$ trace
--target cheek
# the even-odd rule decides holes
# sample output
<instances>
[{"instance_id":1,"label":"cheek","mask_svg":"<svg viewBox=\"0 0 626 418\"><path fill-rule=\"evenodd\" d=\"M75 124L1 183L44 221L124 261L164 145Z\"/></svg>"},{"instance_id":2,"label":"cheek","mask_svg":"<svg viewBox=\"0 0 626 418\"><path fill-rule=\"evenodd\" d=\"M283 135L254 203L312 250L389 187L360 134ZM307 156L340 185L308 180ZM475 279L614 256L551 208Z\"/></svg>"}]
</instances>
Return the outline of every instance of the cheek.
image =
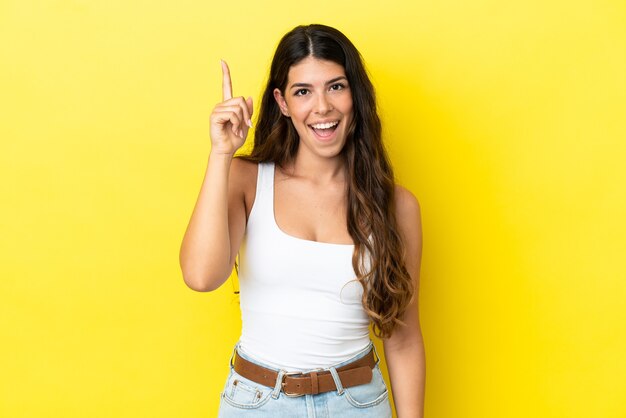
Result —
<instances>
[{"instance_id":1,"label":"cheek","mask_svg":"<svg viewBox=\"0 0 626 418\"><path fill-rule=\"evenodd\" d=\"M353 112L353 102L352 98L349 94L343 101L342 105L342 109L344 114L352 114Z\"/></svg>"},{"instance_id":2,"label":"cheek","mask_svg":"<svg viewBox=\"0 0 626 418\"><path fill-rule=\"evenodd\" d=\"M301 122L306 112L305 106L303 106L303 103L291 100L293 101L287 101L289 112L292 119L295 123Z\"/></svg>"},{"instance_id":3,"label":"cheek","mask_svg":"<svg viewBox=\"0 0 626 418\"><path fill-rule=\"evenodd\" d=\"M291 116L291 121L294 126L298 132L298 133L302 135L308 128L306 124L306 116L301 113L297 112L298 113L292 113Z\"/></svg>"},{"instance_id":4,"label":"cheek","mask_svg":"<svg viewBox=\"0 0 626 418\"><path fill-rule=\"evenodd\" d=\"M304 125L307 118L309 114L305 109L299 108L297 108L292 111L292 120L293 120L295 124L299 124Z\"/></svg>"}]
</instances>

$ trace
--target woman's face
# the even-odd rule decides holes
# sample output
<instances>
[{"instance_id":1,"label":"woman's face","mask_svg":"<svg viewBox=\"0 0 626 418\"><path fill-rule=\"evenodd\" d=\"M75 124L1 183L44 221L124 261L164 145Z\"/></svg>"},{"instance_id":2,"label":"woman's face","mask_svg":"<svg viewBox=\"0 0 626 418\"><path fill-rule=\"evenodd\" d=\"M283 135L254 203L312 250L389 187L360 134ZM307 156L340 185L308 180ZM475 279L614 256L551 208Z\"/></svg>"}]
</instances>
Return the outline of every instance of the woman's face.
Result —
<instances>
[{"instance_id":1,"label":"woman's face","mask_svg":"<svg viewBox=\"0 0 626 418\"><path fill-rule=\"evenodd\" d=\"M346 141L347 130L353 118L353 105L351 93L343 66L334 62L308 57L290 68L284 96L279 89L274 89L274 96L284 115L290 117L300 139L300 145L317 155L328 157L339 155Z\"/></svg>"}]
</instances>

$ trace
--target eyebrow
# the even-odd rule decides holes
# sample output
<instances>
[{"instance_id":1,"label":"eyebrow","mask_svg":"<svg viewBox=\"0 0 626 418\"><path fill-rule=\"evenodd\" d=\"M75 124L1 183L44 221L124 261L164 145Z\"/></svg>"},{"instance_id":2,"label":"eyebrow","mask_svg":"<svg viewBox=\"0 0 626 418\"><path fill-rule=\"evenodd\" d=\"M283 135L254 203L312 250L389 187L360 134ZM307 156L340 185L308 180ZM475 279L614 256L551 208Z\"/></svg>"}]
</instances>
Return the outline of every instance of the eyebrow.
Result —
<instances>
[{"instance_id":1,"label":"eyebrow","mask_svg":"<svg viewBox=\"0 0 626 418\"><path fill-rule=\"evenodd\" d=\"M312 87L312 84L306 83L295 83L290 86L290 89L297 87L305 87L309 88ZM325 85L328 85L336 82L343 79L347 81L347 77L345 76L341 76L334 78L326 82Z\"/></svg>"}]
</instances>

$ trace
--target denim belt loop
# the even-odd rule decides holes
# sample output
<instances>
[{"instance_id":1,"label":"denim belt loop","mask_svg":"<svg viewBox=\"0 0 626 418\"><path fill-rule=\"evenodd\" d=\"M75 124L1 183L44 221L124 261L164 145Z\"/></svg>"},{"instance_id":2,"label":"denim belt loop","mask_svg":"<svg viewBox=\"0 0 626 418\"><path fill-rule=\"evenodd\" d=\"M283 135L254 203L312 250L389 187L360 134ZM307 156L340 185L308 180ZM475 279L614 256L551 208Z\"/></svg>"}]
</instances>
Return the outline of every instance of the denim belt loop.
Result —
<instances>
[{"instance_id":1,"label":"denim belt loop","mask_svg":"<svg viewBox=\"0 0 626 418\"><path fill-rule=\"evenodd\" d=\"M334 381L337 389L338 395L342 395L344 393L344 389L340 379L337 371L335 367L330 367L329 370L332 375Z\"/></svg>"},{"instance_id":2,"label":"denim belt loop","mask_svg":"<svg viewBox=\"0 0 626 418\"><path fill-rule=\"evenodd\" d=\"M277 380L276 378L276 383L271 395L273 399L277 399L282 388L282 384L284 376L286 373L286 371L281 369L278 373Z\"/></svg>"},{"instance_id":3,"label":"denim belt loop","mask_svg":"<svg viewBox=\"0 0 626 418\"><path fill-rule=\"evenodd\" d=\"M372 348L376 357L376 364L378 365L380 363L380 359L381 359L378 353L374 344L372 343L371 342Z\"/></svg>"},{"instance_id":4,"label":"denim belt loop","mask_svg":"<svg viewBox=\"0 0 626 418\"><path fill-rule=\"evenodd\" d=\"M238 342L237 342L234 347L229 363L230 367L233 368L234 366L233 360L234 358L240 343Z\"/></svg>"}]
</instances>

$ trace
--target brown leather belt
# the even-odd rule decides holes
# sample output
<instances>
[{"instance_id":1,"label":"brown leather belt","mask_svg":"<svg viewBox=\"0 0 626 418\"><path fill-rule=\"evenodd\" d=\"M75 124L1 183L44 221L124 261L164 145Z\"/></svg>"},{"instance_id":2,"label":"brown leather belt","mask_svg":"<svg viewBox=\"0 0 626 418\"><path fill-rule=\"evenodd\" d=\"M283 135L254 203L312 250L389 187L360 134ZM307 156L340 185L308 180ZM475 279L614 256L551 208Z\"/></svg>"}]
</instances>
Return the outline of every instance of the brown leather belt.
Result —
<instances>
[{"instance_id":1,"label":"brown leather belt","mask_svg":"<svg viewBox=\"0 0 626 418\"><path fill-rule=\"evenodd\" d=\"M303 374L299 372L285 374L281 384L283 392L288 396L301 396L307 394L316 394L336 390L336 386L330 371L320 369L320 371L313 371ZM351 387L371 382L372 377L372 370L377 363L372 349L368 354L348 364L336 369L343 387ZM264 367L243 358L235 351L234 362L234 368L237 373L246 378L262 385L273 388L276 384L278 372Z\"/></svg>"}]
</instances>

